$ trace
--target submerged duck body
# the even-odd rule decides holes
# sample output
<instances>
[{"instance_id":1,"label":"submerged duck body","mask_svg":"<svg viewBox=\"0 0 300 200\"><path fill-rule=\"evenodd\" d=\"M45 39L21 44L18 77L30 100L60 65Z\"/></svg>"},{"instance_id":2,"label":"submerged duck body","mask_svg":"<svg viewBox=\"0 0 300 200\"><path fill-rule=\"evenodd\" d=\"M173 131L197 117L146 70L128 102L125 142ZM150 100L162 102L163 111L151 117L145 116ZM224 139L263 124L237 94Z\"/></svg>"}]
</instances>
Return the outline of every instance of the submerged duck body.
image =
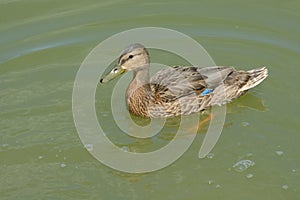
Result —
<instances>
[{"instance_id":1,"label":"submerged duck body","mask_svg":"<svg viewBox=\"0 0 300 200\"><path fill-rule=\"evenodd\" d=\"M160 117L172 117L180 115L186 115L202 111L213 105L221 105L227 103L244 94L250 89L262 82L268 75L268 71L266 67L257 68L247 71L238 71L231 67L217 66L201 68L194 66L181 66L169 67L158 72L150 79L149 73L150 63L150 58L147 50L142 44L132 44L123 51L116 66L112 71L102 78L99 82L104 83L122 74L127 71L133 71L133 78L126 91L126 102L128 110L132 113L139 116L155 118Z\"/></svg>"}]
</instances>

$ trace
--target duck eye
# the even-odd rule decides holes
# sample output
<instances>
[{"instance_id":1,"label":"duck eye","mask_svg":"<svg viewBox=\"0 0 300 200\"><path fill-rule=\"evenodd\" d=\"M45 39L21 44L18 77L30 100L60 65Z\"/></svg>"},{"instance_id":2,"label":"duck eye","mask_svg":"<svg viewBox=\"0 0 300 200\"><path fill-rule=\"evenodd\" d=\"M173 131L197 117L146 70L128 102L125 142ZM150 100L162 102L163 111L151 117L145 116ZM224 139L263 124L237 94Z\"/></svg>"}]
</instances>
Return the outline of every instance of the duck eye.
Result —
<instances>
[{"instance_id":1,"label":"duck eye","mask_svg":"<svg viewBox=\"0 0 300 200\"><path fill-rule=\"evenodd\" d=\"M113 73L117 73L118 71L117 67L116 69L115 67L113 70Z\"/></svg>"},{"instance_id":2,"label":"duck eye","mask_svg":"<svg viewBox=\"0 0 300 200\"><path fill-rule=\"evenodd\" d=\"M134 57L134 55L129 55L128 59L129 58L130 59Z\"/></svg>"}]
</instances>

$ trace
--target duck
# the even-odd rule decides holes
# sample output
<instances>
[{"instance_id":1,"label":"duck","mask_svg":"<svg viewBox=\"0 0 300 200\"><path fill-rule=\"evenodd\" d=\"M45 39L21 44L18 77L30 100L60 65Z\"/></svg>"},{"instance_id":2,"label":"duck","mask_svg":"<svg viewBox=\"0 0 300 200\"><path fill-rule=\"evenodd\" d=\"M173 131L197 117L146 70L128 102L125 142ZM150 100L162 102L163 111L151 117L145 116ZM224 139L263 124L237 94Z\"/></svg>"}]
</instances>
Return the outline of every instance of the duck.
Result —
<instances>
[{"instance_id":1,"label":"duck","mask_svg":"<svg viewBox=\"0 0 300 200\"><path fill-rule=\"evenodd\" d=\"M150 56L146 47L140 43L130 44L130 45L122 51L116 64L110 72L101 77L100 83L104 84L125 73L131 71L133 72L133 78L127 88L125 97L127 108L129 112L140 117L151 118L162 118L175 117L181 115L189 115L194 113L203 111L211 107L216 105L220 106L229 102L243 95L250 89L261 83L268 75L268 69L264 66L246 71L242 70L237 70L231 66L212 66L208 67L188 66L175 66L165 68L159 71L151 78L149 73L150 65Z\"/></svg>"}]
</instances>

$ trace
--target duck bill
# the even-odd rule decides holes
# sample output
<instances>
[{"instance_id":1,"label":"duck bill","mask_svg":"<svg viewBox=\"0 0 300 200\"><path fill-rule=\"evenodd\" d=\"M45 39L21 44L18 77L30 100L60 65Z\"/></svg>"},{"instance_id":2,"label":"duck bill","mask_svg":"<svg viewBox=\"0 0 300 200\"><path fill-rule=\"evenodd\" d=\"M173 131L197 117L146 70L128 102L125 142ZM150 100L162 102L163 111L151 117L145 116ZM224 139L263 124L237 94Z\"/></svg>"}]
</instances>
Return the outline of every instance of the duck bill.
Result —
<instances>
[{"instance_id":1,"label":"duck bill","mask_svg":"<svg viewBox=\"0 0 300 200\"><path fill-rule=\"evenodd\" d=\"M107 74L100 79L100 83L106 83L110 81L119 76L125 72L126 72L125 68L124 70L121 65L118 65L116 66Z\"/></svg>"}]
</instances>

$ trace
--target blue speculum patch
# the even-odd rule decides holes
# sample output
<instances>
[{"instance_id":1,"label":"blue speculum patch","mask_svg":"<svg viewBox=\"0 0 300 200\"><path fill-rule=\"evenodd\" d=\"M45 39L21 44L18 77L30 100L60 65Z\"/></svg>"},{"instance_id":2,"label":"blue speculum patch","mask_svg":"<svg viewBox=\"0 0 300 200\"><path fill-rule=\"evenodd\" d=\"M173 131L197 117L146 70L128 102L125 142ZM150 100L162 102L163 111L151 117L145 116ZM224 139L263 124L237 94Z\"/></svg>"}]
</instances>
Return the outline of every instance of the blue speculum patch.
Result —
<instances>
[{"instance_id":1,"label":"blue speculum patch","mask_svg":"<svg viewBox=\"0 0 300 200\"><path fill-rule=\"evenodd\" d=\"M204 96L212 92L214 90L212 89L205 89L201 94L201 96Z\"/></svg>"}]
</instances>

